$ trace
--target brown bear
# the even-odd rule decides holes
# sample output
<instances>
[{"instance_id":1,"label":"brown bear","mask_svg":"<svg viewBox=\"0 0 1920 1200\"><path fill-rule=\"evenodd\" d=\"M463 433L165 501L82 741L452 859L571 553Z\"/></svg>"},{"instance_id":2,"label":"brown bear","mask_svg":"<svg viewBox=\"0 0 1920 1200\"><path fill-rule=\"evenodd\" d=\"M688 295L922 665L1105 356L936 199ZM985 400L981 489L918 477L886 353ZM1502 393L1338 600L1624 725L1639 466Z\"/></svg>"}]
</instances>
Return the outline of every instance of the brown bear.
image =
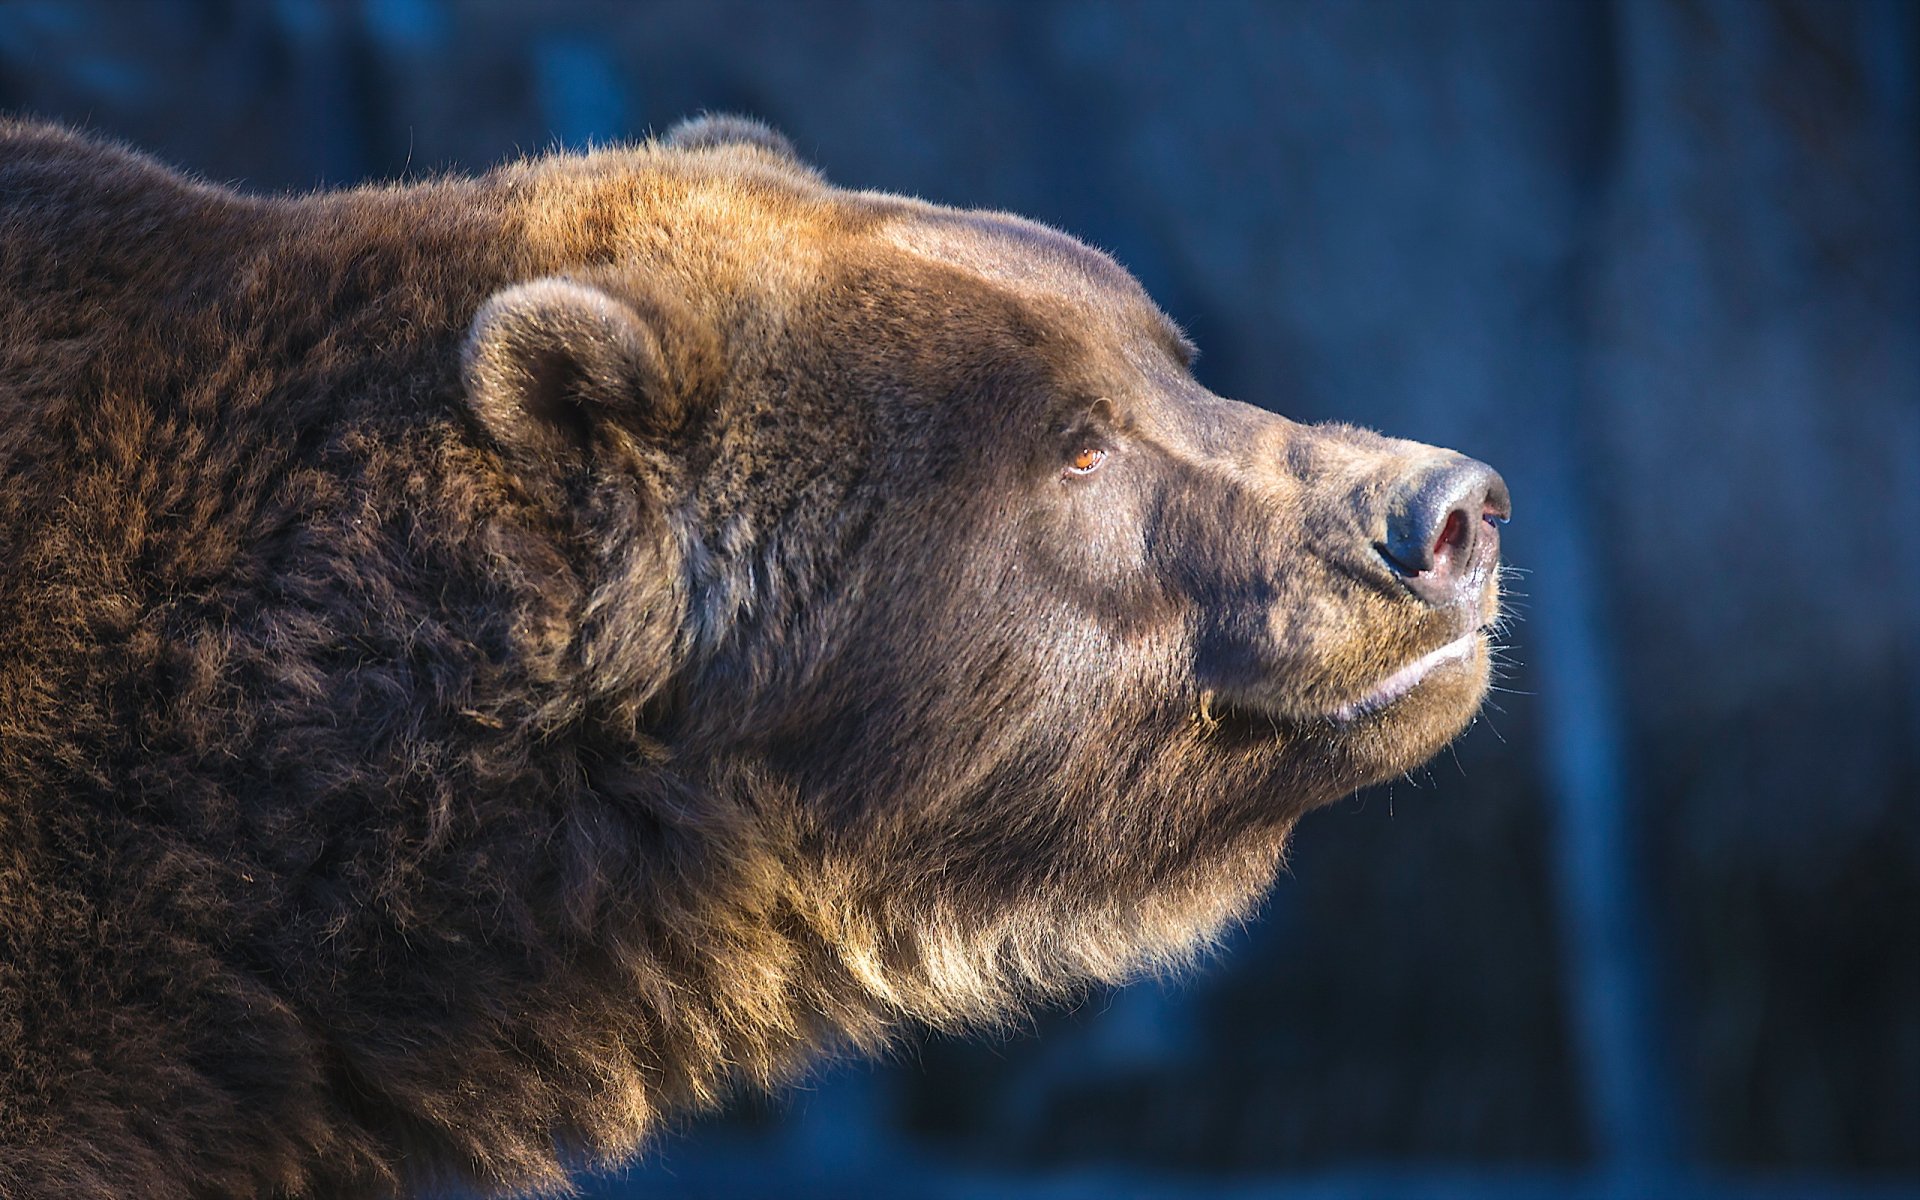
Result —
<instances>
[{"instance_id":1,"label":"brown bear","mask_svg":"<svg viewBox=\"0 0 1920 1200\"><path fill-rule=\"evenodd\" d=\"M493 1193L564 1186L568 1170L624 1157L661 1118L785 1076L820 1049L873 1048L904 1021L954 1026L1188 955L1267 886L1300 814L1423 761L1468 724L1486 688L1505 485L1461 455L1339 426L1303 426L1201 389L1186 339L1114 261L1040 224L831 186L764 126L707 118L651 143L521 161L483 176L265 199L187 178L125 149L38 123L0 125L0 1197L382 1197L449 1185Z\"/></svg>"}]
</instances>

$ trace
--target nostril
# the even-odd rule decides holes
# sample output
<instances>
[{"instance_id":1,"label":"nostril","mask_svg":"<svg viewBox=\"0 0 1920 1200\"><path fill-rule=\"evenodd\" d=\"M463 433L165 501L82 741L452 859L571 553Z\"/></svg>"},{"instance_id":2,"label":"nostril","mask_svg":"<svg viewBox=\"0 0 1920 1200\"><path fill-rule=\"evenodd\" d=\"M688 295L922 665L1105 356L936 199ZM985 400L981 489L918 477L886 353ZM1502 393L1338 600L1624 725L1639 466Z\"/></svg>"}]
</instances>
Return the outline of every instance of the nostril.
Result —
<instances>
[{"instance_id":1,"label":"nostril","mask_svg":"<svg viewBox=\"0 0 1920 1200\"><path fill-rule=\"evenodd\" d=\"M1438 563L1465 549L1469 542L1469 528L1467 515L1464 509L1456 507L1448 515L1440 534L1433 547L1432 559Z\"/></svg>"},{"instance_id":2,"label":"nostril","mask_svg":"<svg viewBox=\"0 0 1920 1200\"><path fill-rule=\"evenodd\" d=\"M1484 519L1495 525L1505 524L1510 520L1512 511L1509 489L1501 475L1488 468L1489 477L1483 499L1483 507Z\"/></svg>"}]
</instances>

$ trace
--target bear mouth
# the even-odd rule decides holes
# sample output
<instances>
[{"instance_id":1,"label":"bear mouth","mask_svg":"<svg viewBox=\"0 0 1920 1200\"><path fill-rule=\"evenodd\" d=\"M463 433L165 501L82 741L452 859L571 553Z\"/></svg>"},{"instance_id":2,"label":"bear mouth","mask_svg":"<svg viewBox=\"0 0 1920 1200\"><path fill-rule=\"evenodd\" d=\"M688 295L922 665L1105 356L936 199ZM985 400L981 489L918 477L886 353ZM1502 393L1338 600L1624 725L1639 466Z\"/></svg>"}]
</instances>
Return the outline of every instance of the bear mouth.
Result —
<instances>
[{"instance_id":1,"label":"bear mouth","mask_svg":"<svg viewBox=\"0 0 1920 1200\"><path fill-rule=\"evenodd\" d=\"M1328 719L1336 725L1347 725L1384 710L1409 694L1433 674L1454 664L1471 661L1479 651L1483 640L1482 630L1476 629L1423 655L1388 675L1365 694L1338 707L1328 714Z\"/></svg>"}]
</instances>

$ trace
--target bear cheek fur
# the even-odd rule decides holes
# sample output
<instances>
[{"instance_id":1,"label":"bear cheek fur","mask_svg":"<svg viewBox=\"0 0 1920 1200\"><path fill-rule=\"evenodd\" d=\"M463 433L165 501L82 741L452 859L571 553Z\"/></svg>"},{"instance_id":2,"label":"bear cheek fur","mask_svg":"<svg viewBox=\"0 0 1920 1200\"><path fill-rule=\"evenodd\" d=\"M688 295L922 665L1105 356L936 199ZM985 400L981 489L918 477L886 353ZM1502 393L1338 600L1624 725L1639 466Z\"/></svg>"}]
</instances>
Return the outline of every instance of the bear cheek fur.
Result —
<instances>
[{"instance_id":1,"label":"bear cheek fur","mask_svg":"<svg viewBox=\"0 0 1920 1200\"><path fill-rule=\"evenodd\" d=\"M800 797L791 813L820 892L837 896L848 915L835 940L871 958L874 983L932 1019L989 1013L1015 984L1057 987L1076 977L1117 978L1145 961L1181 957L1268 881L1296 805L1272 800L1280 759L1272 739L1222 749L1195 718L1198 697L1187 684L1188 615L1138 561L1116 581L1104 566L1063 560L1063 531L1037 515L1034 487L1059 487L1054 477L1031 478L1032 398L1049 390L1004 347L993 353L999 372L981 369L979 342L929 363L921 379L891 379L854 355L778 399L820 443L796 462L794 433L778 411L736 412L725 428L763 431L762 446L723 450L711 487L727 498L708 579L726 578L727 533L758 526L771 546L748 581L706 585L739 626L692 687L708 720L725 722L714 751L760 761ZM752 481L778 446L792 482ZM690 716L675 745L697 744L699 719ZM825 567L832 591L812 595L809 581ZM780 552L793 543L811 548L807 564ZM1279 796L1301 795L1300 778L1286 778Z\"/></svg>"}]
</instances>

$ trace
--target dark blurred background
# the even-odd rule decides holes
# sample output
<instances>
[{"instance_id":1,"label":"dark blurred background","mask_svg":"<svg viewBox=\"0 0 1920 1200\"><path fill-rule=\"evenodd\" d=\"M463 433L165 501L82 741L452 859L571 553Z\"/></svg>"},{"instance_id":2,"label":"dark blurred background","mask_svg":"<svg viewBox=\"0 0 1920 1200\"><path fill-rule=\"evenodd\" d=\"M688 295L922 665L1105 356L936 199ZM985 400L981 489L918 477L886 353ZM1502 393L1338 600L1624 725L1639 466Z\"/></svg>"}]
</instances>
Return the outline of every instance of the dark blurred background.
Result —
<instances>
[{"instance_id":1,"label":"dark blurred background","mask_svg":"<svg viewBox=\"0 0 1920 1200\"><path fill-rule=\"evenodd\" d=\"M129 140L208 177L275 191L486 167L511 155L641 136L701 110L747 111L776 123L837 182L1034 215L1114 252L1197 338L1208 386L1302 419L1341 419L1463 449L1501 467L1517 496L1508 558L1526 571L1505 689L1480 725L1432 768L1310 819L1266 911L1196 976L1100 993L1009 1038L912 1041L893 1064L825 1068L806 1089L700 1121L594 1195L1335 1196L1920 1195L1920 96L1920 8L1907 0L1363 0L1357 3L550 3L101 1L0 5L0 108L50 116Z\"/></svg>"}]
</instances>

